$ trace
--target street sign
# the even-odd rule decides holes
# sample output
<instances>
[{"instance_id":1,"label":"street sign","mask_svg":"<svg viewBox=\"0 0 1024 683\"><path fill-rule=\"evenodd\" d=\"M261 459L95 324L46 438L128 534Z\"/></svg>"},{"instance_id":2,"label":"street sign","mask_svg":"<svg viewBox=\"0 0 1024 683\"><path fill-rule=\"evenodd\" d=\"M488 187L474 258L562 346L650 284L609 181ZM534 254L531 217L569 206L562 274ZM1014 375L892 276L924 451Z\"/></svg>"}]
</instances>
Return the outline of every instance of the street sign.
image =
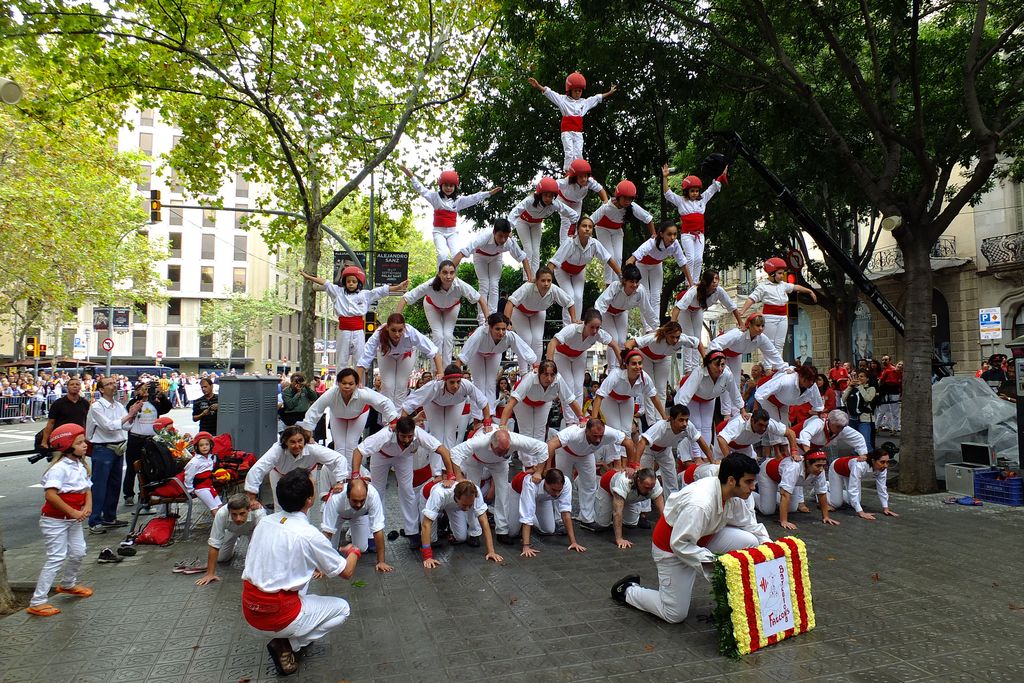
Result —
<instances>
[{"instance_id":1,"label":"street sign","mask_svg":"<svg viewBox=\"0 0 1024 683\"><path fill-rule=\"evenodd\" d=\"M93 308L93 329L101 331L110 331L109 322L110 308L105 306L101 306ZM114 324L114 329L127 330L130 326L130 309L126 307L113 308Z\"/></svg>"},{"instance_id":2,"label":"street sign","mask_svg":"<svg viewBox=\"0 0 1024 683\"><path fill-rule=\"evenodd\" d=\"M1001 307L993 307L991 308L979 308L979 315L980 336L982 340L1000 340L1002 337L1002 330Z\"/></svg>"},{"instance_id":3,"label":"street sign","mask_svg":"<svg viewBox=\"0 0 1024 683\"><path fill-rule=\"evenodd\" d=\"M804 264L804 260L802 254L799 250L794 248L789 250L786 255L786 261L789 268L795 271L798 271L802 269Z\"/></svg>"},{"instance_id":4,"label":"street sign","mask_svg":"<svg viewBox=\"0 0 1024 683\"><path fill-rule=\"evenodd\" d=\"M267 371L271 371L273 368L273 364L269 362L265 364L265 368Z\"/></svg>"},{"instance_id":5,"label":"street sign","mask_svg":"<svg viewBox=\"0 0 1024 683\"><path fill-rule=\"evenodd\" d=\"M332 354L336 352L337 344L336 340L328 340L326 344L326 353Z\"/></svg>"},{"instance_id":6,"label":"street sign","mask_svg":"<svg viewBox=\"0 0 1024 683\"><path fill-rule=\"evenodd\" d=\"M314 348L313 346L314 353L324 353L326 346L324 340L320 339L314 340Z\"/></svg>"},{"instance_id":7,"label":"street sign","mask_svg":"<svg viewBox=\"0 0 1024 683\"><path fill-rule=\"evenodd\" d=\"M377 252L374 261L375 265L374 280L376 286L400 284L408 278L409 262L409 252Z\"/></svg>"},{"instance_id":8,"label":"street sign","mask_svg":"<svg viewBox=\"0 0 1024 683\"><path fill-rule=\"evenodd\" d=\"M322 354L321 357L321 364L325 366L328 362L328 357L326 354Z\"/></svg>"},{"instance_id":9,"label":"street sign","mask_svg":"<svg viewBox=\"0 0 1024 683\"><path fill-rule=\"evenodd\" d=\"M158 361L163 359L164 358L164 354L162 351L158 351L155 353L155 357Z\"/></svg>"},{"instance_id":10,"label":"street sign","mask_svg":"<svg viewBox=\"0 0 1024 683\"><path fill-rule=\"evenodd\" d=\"M333 280L336 284L342 270L346 264L351 264L351 257L347 251L339 251L335 250L333 253ZM358 250L355 254L359 262L358 264L366 274L367 270L368 252ZM367 283L367 287L372 287L373 283L368 278Z\"/></svg>"},{"instance_id":11,"label":"street sign","mask_svg":"<svg viewBox=\"0 0 1024 683\"><path fill-rule=\"evenodd\" d=\"M108 353L112 351L114 347L114 340L108 337L103 339L101 343L102 349Z\"/></svg>"},{"instance_id":12,"label":"street sign","mask_svg":"<svg viewBox=\"0 0 1024 683\"><path fill-rule=\"evenodd\" d=\"M83 360L87 358L87 347L86 338L79 336L75 336L73 344L73 357L77 360Z\"/></svg>"}]
</instances>

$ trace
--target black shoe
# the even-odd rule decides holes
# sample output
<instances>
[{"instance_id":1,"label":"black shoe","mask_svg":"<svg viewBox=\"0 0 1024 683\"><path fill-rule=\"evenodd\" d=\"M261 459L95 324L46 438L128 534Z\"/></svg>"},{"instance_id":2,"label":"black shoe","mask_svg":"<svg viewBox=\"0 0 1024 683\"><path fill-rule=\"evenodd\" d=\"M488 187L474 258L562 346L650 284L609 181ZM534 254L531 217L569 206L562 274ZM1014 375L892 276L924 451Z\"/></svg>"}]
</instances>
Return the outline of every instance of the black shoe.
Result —
<instances>
[{"instance_id":1,"label":"black shoe","mask_svg":"<svg viewBox=\"0 0 1024 683\"><path fill-rule=\"evenodd\" d=\"M500 543L504 545L515 545L516 538L509 534L496 534L496 540Z\"/></svg>"},{"instance_id":2,"label":"black shoe","mask_svg":"<svg viewBox=\"0 0 1024 683\"><path fill-rule=\"evenodd\" d=\"M421 537L417 534L415 535L410 535L406 536L407 541L408 539L410 550L417 551L421 549Z\"/></svg>"},{"instance_id":3,"label":"black shoe","mask_svg":"<svg viewBox=\"0 0 1024 683\"><path fill-rule=\"evenodd\" d=\"M387 535L387 540L392 542L398 539L400 535L404 536L404 532L400 534L399 530L391 530Z\"/></svg>"},{"instance_id":4,"label":"black shoe","mask_svg":"<svg viewBox=\"0 0 1024 683\"><path fill-rule=\"evenodd\" d=\"M628 575L619 580L611 589L611 595L612 599L621 604L626 604L626 591L628 587L638 585L639 575Z\"/></svg>"},{"instance_id":5,"label":"black shoe","mask_svg":"<svg viewBox=\"0 0 1024 683\"><path fill-rule=\"evenodd\" d=\"M636 526L641 529L651 529L652 525L645 515L641 515Z\"/></svg>"},{"instance_id":6,"label":"black shoe","mask_svg":"<svg viewBox=\"0 0 1024 683\"><path fill-rule=\"evenodd\" d=\"M132 496L125 496L124 501L124 505L129 507L134 506L135 502L134 497Z\"/></svg>"},{"instance_id":7,"label":"black shoe","mask_svg":"<svg viewBox=\"0 0 1024 683\"><path fill-rule=\"evenodd\" d=\"M125 557L129 557L137 555L137 550L133 546L129 545L122 545L116 551L118 555Z\"/></svg>"},{"instance_id":8,"label":"black shoe","mask_svg":"<svg viewBox=\"0 0 1024 683\"><path fill-rule=\"evenodd\" d=\"M104 534L108 531L104 526L100 525L89 525L89 534Z\"/></svg>"},{"instance_id":9,"label":"black shoe","mask_svg":"<svg viewBox=\"0 0 1024 683\"><path fill-rule=\"evenodd\" d=\"M123 558L117 555L108 547L101 549L98 559L98 563L119 563L123 561Z\"/></svg>"},{"instance_id":10,"label":"black shoe","mask_svg":"<svg viewBox=\"0 0 1024 683\"><path fill-rule=\"evenodd\" d=\"M119 519L115 519L111 521L101 521L100 525L108 529L113 528L119 528L128 526L128 522Z\"/></svg>"},{"instance_id":11,"label":"black shoe","mask_svg":"<svg viewBox=\"0 0 1024 683\"><path fill-rule=\"evenodd\" d=\"M466 540L466 544L471 547L476 548L480 547L481 543L480 540L480 536L468 536Z\"/></svg>"},{"instance_id":12,"label":"black shoe","mask_svg":"<svg viewBox=\"0 0 1024 683\"><path fill-rule=\"evenodd\" d=\"M591 522L579 521L578 524L579 527L588 531L596 533L601 531L602 527L595 522Z\"/></svg>"}]
</instances>

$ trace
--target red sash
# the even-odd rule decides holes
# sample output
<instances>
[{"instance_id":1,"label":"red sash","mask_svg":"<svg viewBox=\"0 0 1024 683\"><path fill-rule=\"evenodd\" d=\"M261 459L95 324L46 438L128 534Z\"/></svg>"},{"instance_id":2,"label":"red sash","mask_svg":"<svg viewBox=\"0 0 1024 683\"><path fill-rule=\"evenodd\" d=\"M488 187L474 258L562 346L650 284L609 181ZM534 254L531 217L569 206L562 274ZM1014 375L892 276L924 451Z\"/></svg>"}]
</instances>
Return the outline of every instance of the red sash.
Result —
<instances>
[{"instance_id":1,"label":"red sash","mask_svg":"<svg viewBox=\"0 0 1024 683\"><path fill-rule=\"evenodd\" d=\"M515 475L511 482L511 486L513 490L517 493L521 495L525 479L529 476L532 476L526 472L520 472Z\"/></svg>"},{"instance_id":2,"label":"red sash","mask_svg":"<svg viewBox=\"0 0 1024 683\"><path fill-rule=\"evenodd\" d=\"M195 475L193 479L193 490L207 489L215 491L216 490L214 484L213 473L210 469L206 471L202 472Z\"/></svg>"},{"instance_id":3,"label":"red sash","mask_svg":"<svg viewBox=\"0 0 1024 683\"><path fill-rule=\"evenodd\" d=\"M519 218L524 221L533 224L539 224L543 223L544 218L537 218L531 215L528 211L524 210L520 215Z\"/></svg>"},{"instance_id":4,"label":"red sash","mask_svg":"<svg viewBox=\"0 0 1024 683\"><path fill-rule=\"evenodd\" d=\"M563 262L560 267L567 272L572 275L577 275L585 270L587 264L575 264L564 261Z\"/></svg>"},{"instance_id":5,"label":"red sash","mask_svg":"<svg viewBox=\"0 0 1024 683\"><path fill-rule=\"evenodd\" d=\"M609 391L609 397L617 401L632 401L633 397L629 395L623 395L613 391Z\"/></svg>"},{"instance_id":6,"label":"red sash","mask_svg":"<svg viewBox=\"0 0 1024 683\"><path fill-rule=\"evenodd\" d=\"M851 462L856 460L856 456L848 456L837 459L834 463L834 468L837 474L844 477L851 477Z\"/></svg>"},{"instance_id":7,"label":"red sash","mask_svg":"<svg viewBox=\"0 0 1024 683\"><path fill-rule=\"evenodd\" d=\"M741 353L730 349L726 348L721 350L724 355L728 357L737 357L741 355Z\"/></svg>"},{"instance_id":8,"label":"red sash","mask_svg":"<svg viewBox=\"0 0 1024 683\"><path fill-rule=\"evenodd\" d=\"M747 447L749 445L740 444L735 441L728 441L728 445L730 449L736 451Z\"/></svg>"},{"instance_id":9,"label":"red sash","mask_svg":"<svg viewBox=\"0 0 1024 683\"><path fill-rule=\"evenodd\" d=\"M664 259L658 259L648 254L640 259L639 263L646 265L657 265L661 264Z\"/></svg>"},{"instance_id":10,"label":"red sash","mask_svg":"<svg viewBox=\"0 0 1024 683\"><path fill-rule=\"evenodd\" d=\"M432 474L430 466L429 464L420 468L413 470L413 478L412 482L414 488L423 484L431 478Z\"/></svg>"},{"instance_id":11,"label":"red sash","mask_svg":"<svg viewBox=\"0 0 1024 683\"><path fill-rule=\"evenodd\" d=\"M680 231L684 234L704 234L704 213L690 213L680 215Z\"/></svg>"},{"instance_id":12,"label":"red sash","mask_svg":"<svg viewBox=\"0 0 1024 683\"><path fill-rule=\"evenodd\" d=\"M577 350L563 343L556 345L556 351L568 357L575 358L579 356L585 352L582 350Z\"/></svg>"},{"instance_id":13,"label":"red sash","mask_svg":"<svg viewBox=\"0 0 1024 683\"><path fill-rule=\"evenodd\" d=\"M339 420L348 421L354 420L369 412L370 407L369 404L365 404L363 408L356 416L350 417L341 417L335 416L335 419Z\"/></svg>"},{"instance_id":14,"label":"red sash","mask_svg":"<svg viewBox=\"0 0 1024 683\"><path fill-rule=\"evenodd\" d=\"M65 493L58 493L59 498L74 509L80 511L84 508L87 495L85 492L69 492ZM41 515L49 518L66 520L73 519L56 506L47 500L41 508Z\"/></svg>"},{"instance_id":15,"label":"red sash","mask_svg":"<svg viewBox=\"0 0 1024 683\"><path fill-rule=\"evenodd\" d=\"M637 347L643 354L655 361L665 359L667 356L655 353L648 347Z\"/></svg>"},{"instance_id":16,"label":"red sash","mask_svg":"<svg viewBox=\"0 0 1024 683\"><path fill-rule=\"evenodd\" d=\"M652 534L652 542L654 546L665 552L672 552L670 541L672 532L672 526L665 522L662 516L656 524ZM710 534L702 537L697 541L697 545L705 548L712 538L714 534Z\"/></svg>"},{"instance_id":17,"label":"red sash","mask_svg":"<svg viewBox=\"0 0 1024 683\"><path fill-rule=\"evenodd\" d=\"M573 452L568 446L564 445L563 444L562 449L571 455L575 457L586 457L586 456Z\"/></svg>"},{"instance_id":18,"label":"red sash","mask_svg":"<svg viewBox=\"0 0 1024 683\"><path fill-rule=\"evenodd\" d=\"M430 495L432 488L439 482L435 481L431 481L426 484L423 488L422 492L424 499L428 499Z\"/></svg>"},{"instance_id":19,"label":"red sash","mask_svg":"<svg viewBox=\"0 0 1024 683\"><path fill-rule=\"evenodd\" d=\"M763 306L762 313L767 315L788 316L788 310L786 305L778 305L764 304Z\"/></svg>"},{"instance_id":20,"label":"red sash","mask_svg":"<svg viewBox=\"0 0 1024 683\"><path fill-rule=\"evenodd\" d=\"M361 316L338 316L338 330L355 331L360 331L364 329L364 318Z\"/></svg>"},{"instance_id":21,"label":"red sash","mask_svg":"<svg viewBox=\"0 0 1024 683\"><path fill-rule=\"evenodd\" d=\"M443 311L444 312L449 311L461 305L461 299L457 301L453 304L449 306L443 307L436 304L432 301L429 295L425 297L426 302L432 306L439 311Z\"/></svg>"},{"instance_id":22,"label":"red sash","mask_svg":"<svg viewBox=\"0 0 1024 683\"><path fill-rule=\"evenodd\" d=\"M772 458L764 464L763 468L766 475L776 483L781 483L781 476L779 472L779 467L781 463L781 459L776 458Z\"/></svg>"},{"instance_id":23,"label":"red sash","mask_svg":"<svg viewBox=\"0 0 1024 683\"><path fill-rule=\"evenodd\" d=\"M607 309L607 313L613 315L617 315L623 313L626 309L620 309L609 305Z\"/></svg>"},{"instance_id":24,"label":"red sash","mask_svg":"<svg viewBox=\"0 0 1024 683\"><path fill-rule=\"evenodd\" d=\"M576 223L570 223L567 234L570 238L571 237L575 236L576 230Z\"/></svg>"},{"instance_id":25,"label":"red sash","mask_svg":"<svg viewBox=\"0 0 1024 683\"><path fill-rule=\"evenodd\" d=\"M475 250L475 253L479 254L483 256L490 257L498 256L500 252L498 253L492 253L486 252L479 248Z\"/></svg>"},{"instance_id":26,"label":"red sash","mask_svg":"<svg viewBox=\"0 0 1024 683\"><path fill-rule=\"evenodd\" d=\"M698 466L696 463L691 462L686 468L683 472L683 480L685 484L692 484L695 480L695 472Z\"/></svg>"},{"instance_id":27,"label":"red sash","mask_svg":"<svg viewBox=\"0 0 1024 683\"><path fill-rule=\"evenodd\" d=\"M768 397L768 401L780 409L787 409L788 405L783 403L773 394Z\"/></svg>"},{"instance_id":28,"label":"red sash","mask_svg":"<svg viewBox=\"0 0 1024 683\"><path fill-rule=\"evenodd\" d=\"M615 470L609 470L603 474L600 480L599 485L603 489L611 495L612 494L611 487L611 481L614 476L618 472Z\"/></svg>"},{"instance_id":29,"label":"red sash","mask_svg":"<svg viewBox=\"0 0 1024 683\"><path fill-rule=\"evenodd\" d=\"M518 304L516 307L519 311L526 315L534 315L540 312L539 311L531 310L527 308L522 304Z\"/></svg>"},{"instance_id":30,"label":"red sash","mask_svg":"<svg viewBox=\"0 0 1024 683\"><path fill-rule=\"evenodd\" d=\"M561 132L583 132L583 116L566 116L562 116L561 120L560 129Z\"/></svg>"},{"instance_id":31,"label":"red sash","mask_svg":"<svg viewBox=\"0 0 1024 683\"><path fill-rule=\"evenodd\" d=\"M456 227L457 212L445 209L435 209L433 217L433 226L441 228L452 228Z\"/></svg>"},{"instance_id":32,"label":"red sash","mask_svg":"<svg viewBox=\"0 0 1024 683\"><path fill-rule=\"evenodd\" d=\"M535 408L539 408L544 406L548 404L548 401L531 399L527 397L524 397L522 402L528 406Z\"/></svg>"},{"instance_id":33,"label":"red sash","mask_svg":"<svg viewBox=\"0 0 1024 683\"><path fill-rule=\"evenodd\" d=\"M243 580L242 601L243 614L247 622L256 629L269 632L278 632L282 630L295 620L301 611L301 601L298 591L281 591L274 593L268 593L259 589L247 580Z\"/></svg>"},{"instance_id":34,"label":"red sash","mask_svg":"<svg viewBox=\"0 0 1024 683\"><path fill-rule=\"evenodd\" d=\"M613 230L622 228L623 224L622 222L616 222L612 220L607 216L603 215L597 222L595 226Z\"/></svg>"}]
</instances>

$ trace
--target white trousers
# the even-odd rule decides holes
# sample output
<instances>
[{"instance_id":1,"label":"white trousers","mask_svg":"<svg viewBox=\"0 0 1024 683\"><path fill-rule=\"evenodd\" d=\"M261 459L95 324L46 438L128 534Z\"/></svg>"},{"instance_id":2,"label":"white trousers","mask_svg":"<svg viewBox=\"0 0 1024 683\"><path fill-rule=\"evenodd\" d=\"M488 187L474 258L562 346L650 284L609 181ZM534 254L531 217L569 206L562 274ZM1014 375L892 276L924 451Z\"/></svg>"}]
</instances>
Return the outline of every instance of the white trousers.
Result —
<instances>
[{"instance_id":1,"label":"white trousers","mask_svg":"<svg viewBox=\"0 0 1024 683\"><path fill-rule=\"evenodd\" d=\"M653 614L669 623L680 623L688 616L694 582L698 574L698 569L685 563L673 553L663 551L652 544L652 558L658 571L659 585L658 590L632 586L626 590L626 602L634 607ZM753 534L735 527L726 526L714 535L708 543L707 548L716 554L757 546L757 539Z\"/></svg>"},{"instance_id":2,"label":"white trousers","mask_svg":"<svg viewBox=\"0 0 1024 683\"><path fill-rule=\"evenodd\" d=\"M645 369L651 377L656 388L658 398L662 401L663 406L667 405L667 400L669 392L668 383L671 362L672 358L669 356L659 360L654 360L645 357ZM649 425L652 424L661 418L654 408L653 403L649 399L645 401L645 409Z\"/></svg>"},{"instance_id":3,"label":"white trousers","mask_svg":"<svg viewBox=\"0 0 1024 683\"><path fill-rule=\"evenodd\" d=\"M346 367L354 367L363 353L365 342L365 332L362 330L338 330L336 337L336 366L339 370Z\"/></svg>"},{"instance_id":4,"label":"white trousers","mask_svg":"<svg viewBox=\"0 0 1024 683\"><path fill-rule=\"evenodd\" d=\"M732 374L733 380L739 394L742 400L742 388L741 384L742 378L742 356L736 356L726 355L726 364ZM738 413L743 406L732 406L730 396L731 392L727 391L721 395L722 411L725 414L732 412L733 414ZM788 418L786 423L788 425Z\"/></svg>"},{"instance_id":5,"label":"white trousers","mask_svg":"<svg viewBox=\"0 0 1024 683\"><path fill-rule=\"evenodd\" d=\"M595 494L595 520L597 525L604 527L612 526L613 520L612 495L599 486ZM650 503L649 499L631 504L625 504L623 510L623 523L634 527L638 522L643 502Z\"/></svg>"},{"instance_id":6,"label":"white trousers","mask_svg":"<svg viewBox=\"0 0 1024 683\"><path fill-rule=\"evenodd\" d=\"M564 243L570 237L569 232L570 228L573 224L569 218L560 214L559 243L560 244ZM580 210L582 206L572 206L575 210ZM563 203L570 204L564 200L563 200Z\"/></svg>"},{"instance_id":7,"label":"white trousers","mask_svg":"<svg viewBox=\"0 0 1024 683\"><path fill-rule=\"evenodd\" d=\"M500 534L509 534L509 526L506 516L507 502L511 488L508 475L509 469L509 464L507 460L497 463L482 463L471 457L464 461L461 467L465 477L479 486L486 478L490 477L495 488L493 508L495 521L495 533Z\"/></svg>"},{"instance_id":8,"label":"white trousers","mask_svg":"<svg viewBox=\"0 0 1024 683\"><path fill-rule=\"evenodd\" d=\"M676 466L676 458L671 447L656 451L649 447L644 451L640 464L642 468L652 468L657 465L657 472L664 488L666 497L679 489L679 481Z\"/></svg>"},{"instance_id":9,"label":"white trousers","mask_svg":"<svg viewBox=\"0 0 1024 683\"><path fill-rule=\"evenodd\" d=\"M487 399L490 412L493 416L495 411L497 395L497 384L501 358L499 354L484 356L480 354L475 354L468 359L467 364L471 372L473 384L482 392Z\"/></svg>"},{"instance_id":10,"label":"white trousers","mask_svg":"<svg viewBox=\"0 0 1024 683\"><path fill-rule=\"evenodd\" d=\"M603 399L601 405L601 411L605 418L605 423L609 426L619 430L631 436L635 405L635 401L631 396L626 400L620 401L609 396ZM616 454L620 457L625 454L625 448L620 444L615 445Z\"/></svg>"},{"instance_id":11,"label":"white trousers","mask_svg":"<svg viewBox=\"0 0 1024 683\"><path fill-rule=\"evenodd\" d=\"M347 525L352 544L362 552L367 550L370 535L369 518L367 515L360 515L350 520L338 519L335 525L336 531L331 541L334 548L339 548L345 545L345 526Z\"/></svg>"},{"instance_id":12,"label":"white trousers","mask_svg":"<svg viewBox=\"0 0 1024 683\"><path fill-rule=\"evenodd\" d=\"M600 243L604 246L611 256L621 267L622 261L623 239L623 228L613 229L595 226L595 235ZM614 280L615 276L609 265L605 262L604 267L604 281L607 285Z\"/></svg>"},{"instance_id":13,"label":"white trousers","mask_svg":"<svg viewBox=\"0 0 1024 683\"><path fill-rule=\"evenodd\" d=\"M702 267L705 243L703 234L696 234L685 233L679 235L679 240L681 248L687 260L687 266L690 272L691 277L694 283L699 282Z\"/></svg>"},{"instance_id":14,"label":"white trousers","mask_svg":"<svg viewBox=\"0 0 1024 683\"><path fill-rule=\"evenodd\" d=\"M572 296L578 317L582 319L583 311L583 299L585 283L585 270L580 272L579 274L573 275L561 268L555 269L555 278L557 285ZM562 309L562 319L564 326L571 323L568 307Z\"/></svg>"},{"instance_id":15,"label":"white trousers","mask_svg":"<svg viewBox=\"0 0 1024 683\"><path fill-rule=\"evenodd\" d=\"M564 154L563 169L567 172L571 164L575 159L583 158L583 152L584 138L582 132L572 131L561 132L561 140Z\"/></svg>"},{"instance_id":16,"label":"white trousers","mask_svg":"<svg viewBox=\"0 0 1024 683\"><path fill-rule=\"evenodd\" d=\"M768 314L764 314L765 324L763 334L768 337L779 352L780 356L784 354L784 349L788 328L788 317Z\"/></svg>"},{"instance_id":17,"label":"white trousers","mask_svg":"<svg viewBox=\"0 0 1024 683\"><path fill-rule=\"evenodd\" d=\"M770 419L780 422L784 425L790 425L789 414L789 407L780 407L771 401L767 401L759 406L768 413ZM789 443L785 436L772 436L766 433L761 442L764 445L771 446Z\"/></svg>"},{"instance_id":18,"label":"white trousers","mask_svg":"<svg viewBox=\"0 0 1024 683\"><path fill-rule=\"evenodd\" d=\"M683 334L702 340L704 310L699 308L694 311L686 309L681 310L678 317L678 322L682 329ZM682 351L683 355L683 373L685 374L701 366L702 360L698 349L692 349L684 347Z\"/></svg>"},{"instance_id":19,"label":"white trousers","mask_svg":"<svg viewBox=\"0 0 1024 683\"><path fill-rule=\"evenodd\" d=\"M641 282L647 291L649 301L654 311L660 315L660 310L664 276L664 271L663 264L649 265L637 262L636 265L640 271L641 275Z\"/></svg>"},{"instance_id":20,"label":"white trousers","mask_svg":"<svg viewBox=\"0 0 1024 683\"><path fill-rule=\"evenodd\" d=\"M502 259L501 255L494 257L486 257L479 254L473 254L473 264L478 280L478 290L481 296L486 302L490 313L496 312L499 298L499 288L502 269ZM482 311L478 310L478 322L483 322Z\"/></svg>"},{"instance_id":21,"label":"white trousers","mask_svg":"<svg viewBox=\"0 0 1024 683\"><path fill-rule=\"evenodd\" d=\"M212 511L223 504L218 494L212 489L203 487L203 488L195 489L193 493L208 509Z\"/></svg>"},{"instance_id":22,"label":"white trousers","mask_svg":"<svg viewBox=\"0 0 1024 683\"><path fill-rule=\"evenodd\" d=\"M583 395L583 384L584 376L587 370L587 356L586 352L582 353L578 356L572 357L563 354L556 351L553 357L560 374L569 381L574 395L580 399Z\"/></svg>"},{"instance_id":23,"label":"white trousers","mask_svg":"<svg viewBox=\"0 0 1024 683\"><path fill-rule=\"evenodd\" d=\"M546 442L548 428L547 423L552 403L547 402L537 408L518 401L513 409L516 422L516 431L522 435Z\"/></svg>"},{"instance_id":24,"label":"white trousers","mask_svg":"<svg viewBox=\"0 0 1024 683\"><path fill-rule=\"evenodd\" d=\"M563 448L559 448L555 455L555 466L562 471L565 476L571 477L574 468L577 473L576 482L573 487L578 493L580 516L581 521L589 523L593 522L595 518L595 496L597 488L597 481L595 457L593 453L585 456L575 456L567 452Z\"/></svg>"},{"instance_id":25,"label":"white trousers","mask_svg":"<svg viewBox=\"0 0 1024 683\"><path fill-rule=\"evenodd\" d=\"M225 535L218 550L217 563L228 563L234 558L237 545L238 545L239 535L230 532L230 529Z\"/></svg>"},{"instance_id":26,"label":"white trousers","mask_svg":"<svg viewBox=\"0 0 1024 683\"><path fill-rule=\"evenodd\" d=\"M553 534L556 527L556 521L561 515L555 511L555 502L551 500L546 500L536 503L534 529L543 534ZM522 524L520 510L521 494L517 492L510 485L506 510L506 517L511 535L520 535ZM543 482L539 485L543 486Z\"/></svg>"},{"instance_id":27,"label":"white trousers","mask_svg":"<svg viewBox=\"0 0 1024 683\"><path fill-rule=\"evenodd\" d=\"M693 400L688 405L690 412L689 422L697 428L701 435L708 444L712 443L714 426L714 400L702 401ZM705 457L697 443L693 443L691 453L693 459Z\"/></svg>"},{"instance_id":28,"label":"white trousers","mask_svg":"<svg viewBox=\"0 0 1024 683\"><path fill-rule=\"evenodd\" d=\"M465 433L459 429L465 424L462 418L465 403L445 406L438 405L432 401L428 401L423 406L426 422L426 428L428 432L442 443L447 448L453 448L460 441L460 435Z\"/></svg>"},{"instance_id":29,"label":"white trousers","mask_svg":"<svg viewBox=\"0 0 1024 683\"><path fill-rule=\"evenodd\" d=\"M437 263L446 260L451 260L456 252L456 246L457 228L439 228L435 227L432 232L432 237L437 254Z\"/></svg>"},{"instance_id":30,"label":"white trousers","mask_svg":"<svg viewBox=\"0 0 1024 683\"><path fill-rule=\"evenodd\" d=\"M452 362L454 342L454 333L460 306L443 311L424 301L424 313L430 327L430 338L439 349L442 357L442 362L445 367Z\"/></svg>"},{"instance_id":31,"label":"white trousers","mask_svg":"<svg viewBox=\"0 0 1024 683\"><path fill-rule=\"evenodd\" d=\"M468 536L478 537L483 534L478 518L471 512L465 511L453 504L443 508L448 518L450 531L455 540L461 542L466 540ZM431 541L435 543L438 539L437 535L438 525L436 519L432 525Z\"/></svg>"},{"instance_id":32,"label":"white trousers","mask_svg":"<svg viewBox=\"0 0 1024 683\"><path fill-rule=\"evenodd\" d=\"M384 501L389 471L394 469L398 486L399 506L403 516L404 529L407 535L417 533L419 529L419 509L413 485L413 459L410 455L391 459L379 453L371 458L370 469L371 482L378 493L382 502Z\"/></svg>"},{"instance_id":33,"label":"white trousers","mask_svg":"<svg viewBox=\"0 0 1024 683\"><path fill-rule=\"evenodd\" d=\"M528 316L524 314L517 308L513 308L511 319L513 329L535 353L538 359L543 358L543 341L546 318L546 311L541 311L535 314Z\"/></svg>"},{"instance_id":34,"label":"white trousers","mask_svg":"<svg viewBox=\"0 0 1024 683\"><path fill-rule=\"evenodd\" d=\"M415 362L416 351L409 355L397 358L389 356L385 357L378 354L378 367L382 381L380 393L390 399L395 406L400 408L409 393L409 381ZM367 386L373 387L372 378L368 378L366 382Z\"/></svg>"},{"instance_id":35,"label":"white trousers","mask_svg":"<svg viewBox=\"0 0 1024 683\"><path fill-rule=\"evenodd\" d=\"M607 313L603 315L602 328L610 334L612 338L618 345L621 350L628 337L628 327L629 309L621 313L615 314ZM618 367L622 361L618 358L616 358L614 350L609 346L606 350L606 355L608 363L610 367Z\"/></svg>"},{"instance_id":36,"label":"white trousers","mask_svg":"<svg viewBox=\"0 0 1024 683\"><path fill-rule=\"evenodd\" d=\"M48 602L48 594L59 572L63 566L63 580L60 584L65 588L72 588L76 585L79 571L86 549L83 531L83 522L76 520L64 520L41 516L39 524L43 537L46 550L46 559L40 572L30 606L39 606Z\"/></svg>"},{"instance_id":37,"label":"white trousers","mask_svg":"<svg viewBox=\"0 0 1024 683\"><path fill-rule=\"evenodd\" d=\"M542 233L543 223L531 223L520 219L515 222L515 226L516 232L520 239L522 248L527 255L533 273L536 274L540 261L541 237Z\"/></svg>"},{"instance_id":38,"label":"white trousers","mask_svg":"<svg viewBox=\"0 0 1024 683\"><path fill-rule=\"evenodd\" d=\"M757 476L757 489L754 494L755 505L758 511L765 515L772 515L777 512L779 505L779 485L765 473L764 466ZM798 486L790 497L788 511L795 512L799 504L803 501L802 488Z\"/></svg>"},{"instance_id":39,"label":"white trousers","mask_svg":"<svg viewBox=\"0 0 1024 683\"><path fill-rule=\"evenodd\" d=\"M331 437L335 450L340 453L350 462L354 451L359 442L366 425L369 413L365 412L352 419L331 418L329 423Z\"/></svg>"},{"instance_id":40,"label":"white trousers","mask_svg":"<svg viewBox=\"0 0 1024 683\"><path fill-rule=\"evenodd\" d=\"M335 597L305 594L300 594L301 606L299 614L287 627L275 633L252 629L264 637L277 638L287 638L293 651L301 648L323 637L346 621L350 614L350 608L348 602L341 598Z\"/></svg>"},{"instance_id":41,"label":"white trousers","mask_svg":"<svg viewBox=\"0 0 1024 683\"><path fill-rule=\"evenodd\" d=\"M879 404L875 412L875 420L877 429L890 429L896 431L901 431L901 406L899 394L885 395L882 397L890 402Z\"/></svg>"}]
</instances>

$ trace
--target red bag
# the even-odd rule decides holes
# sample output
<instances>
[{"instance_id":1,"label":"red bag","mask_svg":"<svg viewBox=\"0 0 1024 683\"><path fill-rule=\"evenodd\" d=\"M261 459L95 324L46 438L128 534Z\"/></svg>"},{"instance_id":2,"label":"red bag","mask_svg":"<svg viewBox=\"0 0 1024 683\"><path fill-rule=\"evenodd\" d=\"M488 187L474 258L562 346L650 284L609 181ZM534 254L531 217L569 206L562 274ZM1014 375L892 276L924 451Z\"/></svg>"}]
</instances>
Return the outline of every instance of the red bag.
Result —
<instances>
[{"instance_id":1,"label":"red bag","mask_svg":"<svg viewBox=\"0 0 1024 683\"><path fill-rule=\"evenodd\" d=\"M217 457L231 454L233 450L233 445L231 436L228 432L214 437L213 442L212 453Z\"/></svg>"},{"instance_id":2,"label":"red bag","mask_svg":"<svg viewBox=\"0 0 1024 683\"><path fill-rule=\"evenodd\" d=\"M172 544L172 539L177 517L169 516L171 517L160 517L150 520L142 531L135 540L135 544L147 544L165 546Z\"/></svg>"}]
</instances>

